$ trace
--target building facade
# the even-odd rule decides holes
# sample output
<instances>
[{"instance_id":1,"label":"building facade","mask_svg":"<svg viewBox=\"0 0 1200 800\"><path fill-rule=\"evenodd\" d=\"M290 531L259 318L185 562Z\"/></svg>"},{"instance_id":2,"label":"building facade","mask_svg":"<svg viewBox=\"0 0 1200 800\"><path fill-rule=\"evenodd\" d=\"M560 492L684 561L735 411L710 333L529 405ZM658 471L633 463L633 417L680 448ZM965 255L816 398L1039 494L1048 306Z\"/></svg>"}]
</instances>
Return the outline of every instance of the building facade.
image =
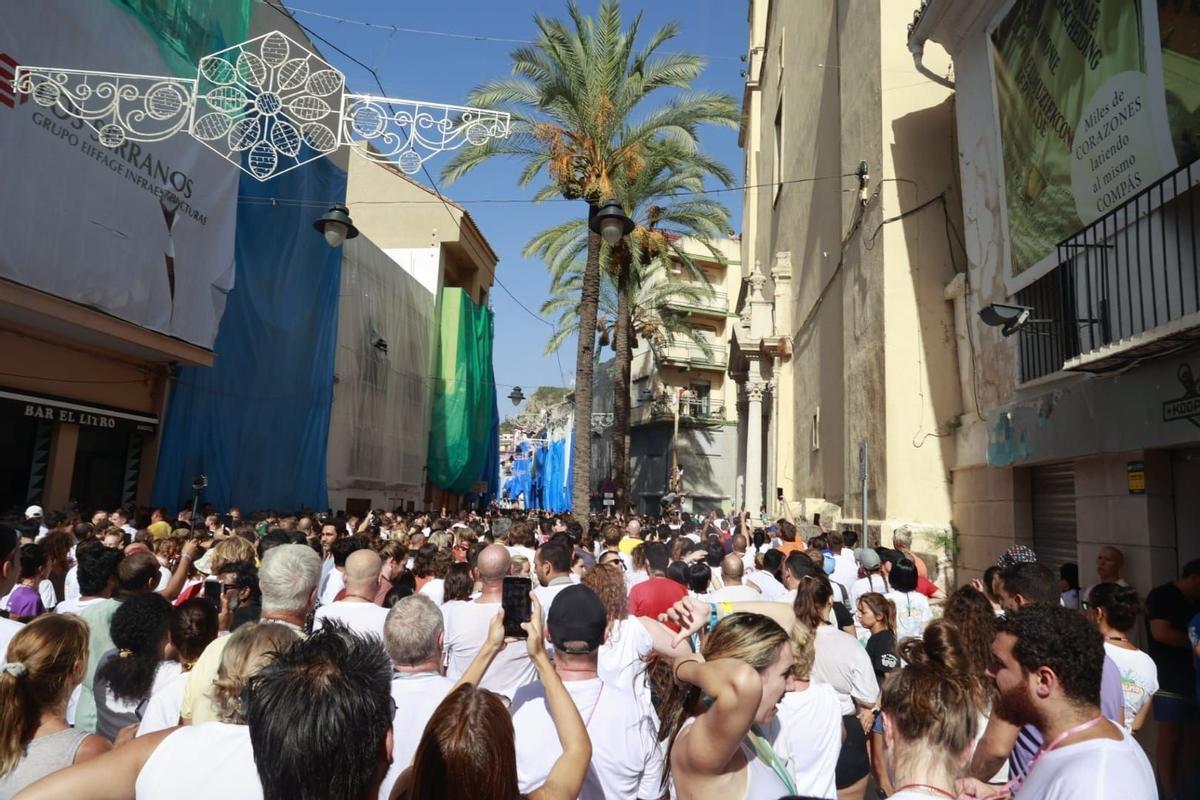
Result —
<instances>
[{"instance_id":1,"label":"building facade","mask_svg":"<svg viewBox=\"0 0 1200 800\"><path fill-rule=\"evenodd\" d=\"M1125 578L1143 592L1178 575L1179 566L1200 555L1200 394L1194 377L1200 373L1200 269L1195 247L1197 152L1186 122L1200 105L1200 43L1196 13L1184 4L1096 2L1084 28L1066 14L1070 5L991 1L966 4L927 0L908 34L908 46L917 57L945 49L953 58L953 81L967 270L946 285L954 304L963 423L954 434L953 518L959 534L959 564L966 576L976 575L1013 543L1030 544L1050 566L1077 561L1084 585L1091 583L1098 549L1115 544L1126 556ZM1000 314L1009 327L990 327L980 318L981 309Z\"/></svg>"},{"instance_id":2,"label":"building facade","mask_svg":"<svg viewBox=\"0 0 1200 800\"><path fill-rule=\"evenodd\" d=\"M729 372L739 389L739 477L745 487L741 507L775 518L788 510L796 516L868 530L871 541L888 541L892 530L904 524L934 543L951 532L951 471L955 454L953 431L963 410L958 385L952 306L943 293L957 270L947 230L960 227L954 160L954 93L918 73L901 35L913 12L902 3L821 1L801 4L754 0L749 5L750 33L740 141L745 152L745 191L742 248L743 279ZM918 545L937 564L937 546Z\"/></svg>"}]
</instances>

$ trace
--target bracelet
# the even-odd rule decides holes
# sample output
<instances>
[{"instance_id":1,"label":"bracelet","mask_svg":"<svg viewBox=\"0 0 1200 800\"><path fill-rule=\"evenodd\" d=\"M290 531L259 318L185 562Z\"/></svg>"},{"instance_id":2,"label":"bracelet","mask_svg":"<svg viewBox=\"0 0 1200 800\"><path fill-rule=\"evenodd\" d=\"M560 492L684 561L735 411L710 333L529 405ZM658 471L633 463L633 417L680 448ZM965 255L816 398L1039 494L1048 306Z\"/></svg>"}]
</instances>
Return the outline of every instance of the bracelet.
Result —
<instances>
[{"instance_id":1,"label":"bracelet","mask_svg":"<svg viewBox=\"0 0 1200 800\"><path fill-rule=\"evenodd\" d=\"M189 561L194 561L194 559L190 554L186 553L180 553L180 554L179 558L183 559L185 558Z\"/></svg>"}]
</instances>

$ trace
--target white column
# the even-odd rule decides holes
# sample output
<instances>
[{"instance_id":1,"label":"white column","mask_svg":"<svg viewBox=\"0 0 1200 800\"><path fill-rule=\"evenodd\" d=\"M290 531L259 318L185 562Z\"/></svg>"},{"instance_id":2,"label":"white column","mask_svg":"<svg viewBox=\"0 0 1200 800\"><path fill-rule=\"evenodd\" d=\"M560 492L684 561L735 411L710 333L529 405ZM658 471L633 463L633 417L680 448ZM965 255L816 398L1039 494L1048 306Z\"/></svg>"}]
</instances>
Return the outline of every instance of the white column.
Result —
<instances>
[{"instance_id":1,"label":"white column","mask_svg":"<svg viewBox=\"0 0 1200 800\"><path fill-rule=\"evenodd\" d=\"M763 501L762 488L762 402L767 383L761 381L753 380L746 383L747 412L746 481L745 509L750 512L753 518L758 518Z\"/></svg>"}]
</instances>

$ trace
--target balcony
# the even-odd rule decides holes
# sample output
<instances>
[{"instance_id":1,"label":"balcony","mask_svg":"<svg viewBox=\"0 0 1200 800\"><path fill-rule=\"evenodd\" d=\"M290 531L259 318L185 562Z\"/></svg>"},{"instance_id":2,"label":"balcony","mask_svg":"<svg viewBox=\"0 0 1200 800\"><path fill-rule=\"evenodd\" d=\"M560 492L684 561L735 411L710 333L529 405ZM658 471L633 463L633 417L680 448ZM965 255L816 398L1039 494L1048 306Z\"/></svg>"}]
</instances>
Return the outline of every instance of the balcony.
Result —
<instances>
[{"instance_id":1,"label":"balcony","mask_svg":"<svg viewBox=\"0 0 1200 800\"><path fill-rule=\"evenodd\" d=\"M667 307L686 315L697 314L712 316L725 317L729 315L728 310L728 297L726 291L719 289L713 289L711 295L704 295L694 299L682 297L673 297L667 300Z\"/></svg>"},{"instance_id":2,"label":"balcony","mask_svg":"<svg viewBox=\"0 0 1200 800\"><path fill-rule=\"evenodd\" d=\"M718 399L707 397L680 401L679 414L680 424L686 426L697 426L720 425L726 421L722 402ZM637 425L658 422L674 422L675 409L669 397L640 402L631 412L631 424Z\"/></svg>"},{"instance_id":3,"label":"balcony","mask_svg":"<svg viewBox=\"0 0 1200 800\"><path fill-rule=\"evenodd\" d=\"M676 366L686 369L706 370L723 372L727 365L727 348L720 344L711 344L710 349L711 353L707 356L699 346L691 342L677 342L669 344L665 344L656 348L656 356L659 364Z\"/></svg>"},{"instance_id":4,"label":"balcony","mask_svg":"<svg viewBox=\"0 0 1200 800\"><path fill-rule=\"evenodd\" d=\"M1200 222L1196 186L1200 181L1200 161L1180 167L1058 245L1059 266L1018 293L1016 303L1033 308L1032 316L1039 319L1020 332L1020 380L1029 381L1061 370L1102 373L1120 370L1145 359L1169 353L1200 341L1200 263L1196 230Z\"/></svg>"}]
</instances>

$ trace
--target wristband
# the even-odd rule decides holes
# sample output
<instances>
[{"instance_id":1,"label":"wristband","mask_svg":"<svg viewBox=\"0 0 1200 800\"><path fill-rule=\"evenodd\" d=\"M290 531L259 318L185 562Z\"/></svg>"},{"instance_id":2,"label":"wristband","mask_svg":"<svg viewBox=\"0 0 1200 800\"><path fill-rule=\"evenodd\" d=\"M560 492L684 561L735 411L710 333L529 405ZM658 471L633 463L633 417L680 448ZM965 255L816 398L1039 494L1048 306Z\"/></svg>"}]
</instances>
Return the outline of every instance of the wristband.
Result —
<instances>
[{"instance_id":1,"label":"wristband","mask_svg":"<svg viewBox=\"0 0 1200 800\"><path fill-rule=\"evenodd\" d=\"M185 553L180 553L180 554L179 558L183 559L185 558L189 561L194 561L194 559L191 554Z\"/></svg>"},{"instance_id":2,"label":"wristband","mask_svg":"<svg viewBox=\"0 0 1200 800\"><path fill-rule=\"evenodd\" d=\"M711 608L709 619L707 626L707 630L712 630L717 624L719 620L718 607L718 603L710 603L710 610Z\"/></svg>"}]
</instances>

